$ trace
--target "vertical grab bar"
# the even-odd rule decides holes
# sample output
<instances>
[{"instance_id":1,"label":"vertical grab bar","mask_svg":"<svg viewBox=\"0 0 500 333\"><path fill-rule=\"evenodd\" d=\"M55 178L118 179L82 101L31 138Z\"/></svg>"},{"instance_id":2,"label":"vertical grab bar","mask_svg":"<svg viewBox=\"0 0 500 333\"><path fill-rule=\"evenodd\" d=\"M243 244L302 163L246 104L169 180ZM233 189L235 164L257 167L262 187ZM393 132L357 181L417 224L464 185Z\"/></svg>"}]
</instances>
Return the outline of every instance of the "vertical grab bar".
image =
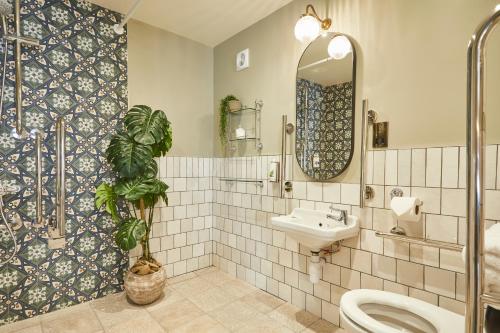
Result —
<instances>
[{"instance_id":1,"label":"vertical grab bar","mask_svg":"<svg viewBox=\"0 0 500 333\"><path fill-rule=\"evenodd\" d=\"M282 117L281 146L281 153L280 174L280 197L283 198L285 197L286 167L286 135L287 119L287 115L283 115Z\"/></svg>"},{"instance_id":2,"label":"vertical grab bar","mask_svg":"<svg viewBox=\"0 0 500 333\"><path fill-rule=\"evenodd\" d=\"M33 133L35 137L36 157L36 216L35 227L40 227L44 226L44 222L42 202L43 197L42 180L42 170L43 166L42 161L42 134L39 130Z\"/></svg>"},{"instance_id":3,"label":"vertical grab bar","mask_svg":"<svg viewBox=\"0 0 500 333\"><path fill-rule=\"evenodd\" d=\"M60 117L57 122L56 127L57 136L56 141L57 139L56 147L57 145L56 157L57 163L56 172L57 176L56 185L56 212L57 228L59 232L59 236L64 237L65 233L65 227L66 223L65 216L65 124L64 117Z\"/></svg>"},{"instance_id":4,"label":"vertical grab bar","mask_svg":"<svg viewBox=\"0 0 500 333\"><path fill-rule=\"evenodd\" d=\"M360 208L365 208L365 199L370 199L373 195L373 190L370 186L366 186L366 179L365 175L366 169L366 156L368 145L368 129L369 125L373 122L376 116L375 112L368 109L368 99L364 99L362 105L362 114L361 137L361 154L360 163L361 167L360 174Z\"/></svg>"},{"instance_id":5,"label":"vertical grab bar","mask_svg":"<svg viewBox=\"0 0 500 333\"><path fill-rule=\"evenodd\" d=\"M484 304L500 303L498 297L484 294L484 257L483 253L484 243L484 139L485 132L484 105L484 78L485 48L487 39L489 35L500 21L500 8L497 7L496 12L479 26L470 41L467 56L467 191L467 207L468 233L466 249L467 264L466 269L466 281L467 285L466 296L466 333L478 333L483 331Z\"/></svg>"}]
</instances>

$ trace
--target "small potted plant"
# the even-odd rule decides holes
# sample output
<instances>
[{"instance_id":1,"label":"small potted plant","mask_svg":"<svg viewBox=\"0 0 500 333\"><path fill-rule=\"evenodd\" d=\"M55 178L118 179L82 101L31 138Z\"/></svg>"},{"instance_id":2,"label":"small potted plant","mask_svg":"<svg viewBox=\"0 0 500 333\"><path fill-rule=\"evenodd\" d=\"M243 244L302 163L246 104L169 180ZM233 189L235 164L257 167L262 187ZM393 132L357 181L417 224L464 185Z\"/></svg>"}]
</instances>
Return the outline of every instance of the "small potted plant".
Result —
<instances>
[{"instance_id":1,"label":"small potted plant","mask_svg":"<svg viewBox=\"0 0 500 333\"><path fill-rule=\"evenodd\" d=\"M228 119L228 113L238 111L242 108L241 103L234 95L228 95L220 101L219 112L219 134L222 145L224 145L226 141L226 135Z\"/></svg>"},{"instance_id":2,"label":"small potted plant","mask_svg":"<svg viewBox=\"0 0 500 333\"><path fill-rule=\"evenodd\" d=\"M97 187L95 198L97 208L104 207L117 225L116 242L122 250L128 251L140 244L142 248L142 255L125 276L124 287L130 299L137 304L147 304L153 302L161 296L166 282L166 274L159 263L153 258L150 251L149 240L153 219L153 208L161 198L168 205L167 190L169 186L157 178L158 166L154 158L164 156L170 149L172 145L172 133L170 124L164 112L160 110L153 111L150 107L143 105L136 105L127 112L124 118L124 127L114 134L106 151L106 157L116 175L116 180L113 184L103 183Z\"/></svg>"}]
</instances>

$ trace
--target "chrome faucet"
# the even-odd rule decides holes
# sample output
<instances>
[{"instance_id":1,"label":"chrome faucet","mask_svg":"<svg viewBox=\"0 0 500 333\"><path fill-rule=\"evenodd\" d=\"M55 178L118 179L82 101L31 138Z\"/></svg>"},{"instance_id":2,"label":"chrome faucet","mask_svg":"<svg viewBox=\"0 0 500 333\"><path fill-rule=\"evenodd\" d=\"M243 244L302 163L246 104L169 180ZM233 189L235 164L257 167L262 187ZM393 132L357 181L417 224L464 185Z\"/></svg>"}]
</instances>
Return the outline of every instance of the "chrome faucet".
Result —
<instances>
[{"instance_id":1,"label":"chrome faucet","mask_svg":"<svg viewBox=\"0 0 500 333\"><path fill-rule=\"evenodd\" d=\"M347 225L347 210L338 209L333 206L333 204L331 204L329 208L330 210L330 214L327 214L326 217L327 219L331 219L337 222L341 222L345 225Z\"/></svg>"}]
</instances>

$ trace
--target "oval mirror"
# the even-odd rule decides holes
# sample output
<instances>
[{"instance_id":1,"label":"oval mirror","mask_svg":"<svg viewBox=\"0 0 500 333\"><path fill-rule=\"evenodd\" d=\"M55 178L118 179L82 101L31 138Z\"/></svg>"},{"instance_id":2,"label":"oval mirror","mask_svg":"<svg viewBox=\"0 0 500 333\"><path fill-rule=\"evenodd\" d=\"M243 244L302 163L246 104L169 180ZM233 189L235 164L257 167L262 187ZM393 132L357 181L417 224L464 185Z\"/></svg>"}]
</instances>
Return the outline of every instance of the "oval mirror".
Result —
<instances>
[{"instance_id":1,"label":"oval mirror","mask_svg":"<svg viewBox=\"0 0 500 333\"><path fill-rule=\"evenodd\" d=\"M350 164L354 148L354 123L356 60L355 48L349 37L343 34L335 33L329 33L325 36L320 36L309 45L304 52L298 65L296 80L296 156L298 163L305 174L317 180L325 180L333 178L341 174Z\"/></svg>"}]
</instances>

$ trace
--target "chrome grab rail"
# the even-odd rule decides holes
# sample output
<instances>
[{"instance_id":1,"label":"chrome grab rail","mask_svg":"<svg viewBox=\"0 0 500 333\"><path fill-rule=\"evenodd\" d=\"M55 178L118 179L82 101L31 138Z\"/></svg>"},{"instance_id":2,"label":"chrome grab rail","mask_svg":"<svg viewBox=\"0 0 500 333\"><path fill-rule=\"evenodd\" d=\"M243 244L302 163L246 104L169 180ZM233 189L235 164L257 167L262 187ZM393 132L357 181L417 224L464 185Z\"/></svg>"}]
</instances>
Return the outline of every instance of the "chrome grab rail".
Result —
<instances>
[{"instance_id":1,"label":"chrome grab rail","mask_svg":"<svg viewBox=\"0 0 500 333\"><path fill-rule=\"evenodd\" d=\"M500 297L485 294L484 285L484 183L484 137L485 133L484 114L484 80L485 48L488 37L500 21L500 7L497 7L493 15L480 24L469 42L467 57L467 173L467 208L468 230L466 253L467 262L466 267L466 311L465 316L467 333L478 333L483 331L484 304L500 304Z\"/></svg>"},{"instance_id":2,"label":"chrome grab rail","mask_svg":"<svg viewBox=\"0 0 500 333\"><path fill-rule=\"evenodd\" d=\"M36 163L35 161L36 167L36 215L35 220L34 227L43 227L45 224L45 220L43 216L43 194L42 173L43 169L42 158L42 133L39 131L34 131L33 133L35 142L36 158Z\"/></svg>"},{"instance_id":3,"label":"chrome grab rail","mask_svg":"<svg viewBox=\"0 0 500 333\"><path fill-rule=\"evenodd\" d=\"M262 187L264 186L264 182L261 180L252 180L246 179L228 178L220 178L220 181L233 182L252 183L253 183L257 186Z\"/></svg>"},{"instance_id":4,"label":"chrome grab rail","mask_svg":"<svg viewBox=\"0 0 500 333\"><path fill-rule=\"evenodd\" d=\"M435 248L439 248L456 251L462 251L464 246L459 244L445 242L432 240L428 239L413 237L409 236L383 232L376 231L375 234L378 237L399 241L407 242L413 244L431 247Z\"/></svg>"},{"instance_id":5,"label":"chrome grab rail","mask_svg":"<svg viewBox=\"0 0 500 333\"><path fill-rule=\"evenodd\" d=\"M285 192L284 185L286 181L286 133L287 119L287 115L282 115L282 120L281 141L281 153L280 174L280 197L283 198L285 197Z\"/></svg>"},{"instance_id":6,"label":"chrome grab rail","mask_svg":"<svg viewBox=\"0 0 500 333\"><path fill-rule=\"evenodd\" d=\"M366 169L366 155L368 147L368 131L369 125L373 123L376 116L375 112L368 109L368 100L364 98L363 103L362 111L361 144L361 155L360 162L361 166L360 177L360 208L365 208L365 200L373 197L373 190L370 186L366 186L366 179L365 175Z\"/></svg>"},{"instance_id":7,"label":"chrome grab rail","mask_svg":"<svg viewBox=\"0 0 500 333\"><path fill-rule=\"evenodd\" d=\"M64 237L65 235L65 228L66 224L65 213L65 124L64 117L61 116L58 120L56 124L56 186L56 224L55 228L59 234L55 236Z\"/></svg>"}]
</instances>

